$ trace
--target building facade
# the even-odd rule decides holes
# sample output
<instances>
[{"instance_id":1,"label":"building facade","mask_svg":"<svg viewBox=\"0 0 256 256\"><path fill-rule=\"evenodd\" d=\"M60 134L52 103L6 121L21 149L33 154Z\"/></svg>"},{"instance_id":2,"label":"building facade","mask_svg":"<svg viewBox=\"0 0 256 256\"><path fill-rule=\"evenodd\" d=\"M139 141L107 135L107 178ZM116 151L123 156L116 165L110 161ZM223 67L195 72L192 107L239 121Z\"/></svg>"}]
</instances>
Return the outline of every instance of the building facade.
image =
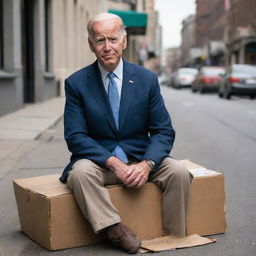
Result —
<instances>
[{"instance_id":1,"label":"building facade","mask_svg":"<svg viewBox=\"0 0 256 256\"><path fill-rule=\"evenodd\" d=\"M210 21L209 36L208 47L207 45L208 51L208 58L211 65L218 66L224 66L225 64L225 54L226 48L225 44L226 22L226 17L225 0L214 0L210 1Z\"/></svg>"},{"instance_id":2,"label":"building facade","mask_svg":"<svg viewBox=\"0 0 256 256\"><path fill-rule=\"evenodd\" d=\"M202 49L202 64L211 65L227 65L235 63L256 64L256 12L254 11L256 7L256 0L196 0L196 46Z\"/></svg>"},{"instance_id":3,"label":"building facade","mask_svg":"<svg viewBox=\"0 0 256 256\"><path fill-rule=\"evenodd\" d=\"M74 71L87 65L96 59L90 50L87 41L87 33L86 28L88 20L93 16L102 12L107 12L112 9L136 12L137 6L137 1L133 0L96 0L92 1L88 0L0 0L0 116L16 110L28 103L40 102L60 95L64 96L64 79ZM128 34L128 46L124 54L125 59L139 63L138 57L138 50L137 46L140 35Z\"/></svg>"},{"instance_id":4,"label":"building facade","mask_svg":"<svg viewBox=\"0 0 256 256\"><path fill-rule=\"evenodd\" d=\"M0 115L13 111L23 106L24 103L29 103L42 101L57 95L58 91L57 85L53 71L52 46L52 28L50 25L52 18L52 8L51 1L13 0L0 0L0 43L0 57L1 61L0 70Z\"/></svg>"},{"instance_id":5,"label":"building facade","mask_svg":"<svg viewBox=\"0 0 256 256\"><path fill-rule=\"evenodd\" d=\"M209 36L209 30L211 23L210 14L210 0L197 0L196 3L196 32L195 38L196 42L196 46L201 48L205 46L208 42Z\"/></svg>"},{"instance_id":6,"label":"building facade","mask_svg":"<svg viewBox=\"0 0 256 256\"><path fill-rule=\"evenodd\" d=\"M86 43L86 23L91 16L99 12L107 10L107 2L102 0L96 0L92 2L81 0L19 0L0 0L0 57L1 61L0 66L0 115L2 115L20 108L25 104L43 101L59 95L63 95L63 81L65 77L76 69L80 68L94 59Z\"/></svg>"},{"instance_id":7,"label":"building facade","mask_svg":"<svg viewBox=\"0 0 256 256\"><path fill-rule=\"evenodd\" d=\"M92 62L95 58L94 54L90 51L87 41L87 24L90 18L96 14L102 12L107 12L108 8L108 2L103 0L86 1L84 0L52 0L52 7L53 17L52 21L53 37L52 43L53 47L53 70L59 90L59 94L63 96L64 92L63 84L66 77L75 71Z\"/></svg>"},{"instance_id":8,"label":"building facade","mask_svg":"<svg viewBox=\"0 0 256 256\"><path fill-rule=\"evenodd\" d=\"M145 67L150 69L155 72L160 73L160 60L162 56L162 29L159 23L159 16L158 12L154 8L155 0L138 0L136 6L136 10L139 12L145 12L148 17L148 21L145 35L140 36L136 40L137 58L135 61L140 64L145 66Z\"/></svg>"},{"instance_id":9,"label":"building facade","mask_svg":"<svg viewBox=\"0 0 256 256\"><path fill-rule=\"evenodd\" d=\"M237 63L246 64L256 64L256 14L255 10L256 6L256 0L228 0L229 3L227 7L227 49L226 62L229 64Z\"/></svg>"},{"instance_id":10,"label":"building facade","mask_svg":"<svg viewBox=\"0 0 256 256\"><path fill-rule=\"evenodd\" d=\"M182 66L194 66L197 57L200 57L200 53L199 56L195 56L196 51L195 50L195 44L196 46L195 37L195 29L196 25L195 20L195 15L189 15L187 18L182 21L181 40L181 62Z\"/></svg>"},{"instance_id":11,"label":"building facade","mask_svg":"<svg viewBox=\"0 0 256 256\"><path fill-rule=\"evenodd\" d=\"M182 66L181 61L181 48L179 47L172 47L174 48L169 48L165 50L165 73L167 74L171 74L176 71L176 70Z\"/></svg>"},{"instance_id":12,"label":"building facade","mask_svg":"<svg viewBox=\"0 0 256 256\"><path fill-rule=\"evenodd\" d=\"M201 65L208 65L223 66L225 62L225 45L226 13L225 4L226 0L197 0L196 3L196 47L201 49Z\"/></svg>"}]
</instances>

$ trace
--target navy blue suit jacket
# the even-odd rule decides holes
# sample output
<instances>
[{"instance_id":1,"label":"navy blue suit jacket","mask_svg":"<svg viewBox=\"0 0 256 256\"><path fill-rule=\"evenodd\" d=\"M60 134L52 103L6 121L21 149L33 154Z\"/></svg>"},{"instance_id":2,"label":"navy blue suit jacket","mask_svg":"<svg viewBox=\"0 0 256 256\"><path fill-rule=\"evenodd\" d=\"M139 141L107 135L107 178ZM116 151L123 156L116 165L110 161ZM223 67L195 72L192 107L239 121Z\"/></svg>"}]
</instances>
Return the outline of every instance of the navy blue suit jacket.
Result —
<instances>
[{"instance_id":1,"label":"navy blue suit jacket","mask_svg":"<svg viewBox=\"0 0 256 256\"><path fill-rule=\"evenodd\" d=\"M97 62L94 63L76 72L65 80L65 84L66 100L64 118L64 128L65 138L68 148L72 154L70 163L64 170L60 180L65 183L67 175L75 161L85 158L90 160L103 167L105 162L111 155L117 144L129 155L139 160L150 159L159 164L164 157L168 156L172 148L175 136L171 121L160 92L160 88L156 74L140 66L124 61L123 74L123 80L120 106L119 125L119 129L117 130L106 91L103 84Z\"/></svg>"}]
</instances>

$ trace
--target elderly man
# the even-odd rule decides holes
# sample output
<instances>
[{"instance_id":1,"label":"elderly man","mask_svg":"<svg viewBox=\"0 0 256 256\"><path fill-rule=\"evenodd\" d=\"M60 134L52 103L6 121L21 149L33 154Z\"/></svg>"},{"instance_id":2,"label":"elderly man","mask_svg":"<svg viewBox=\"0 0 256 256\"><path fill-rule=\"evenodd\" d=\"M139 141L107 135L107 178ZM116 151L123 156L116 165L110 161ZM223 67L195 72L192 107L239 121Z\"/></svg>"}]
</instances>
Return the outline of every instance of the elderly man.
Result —
<instances>
[{"instance_id":1,"label":"elderly man","mask_svg":"<svg viewBox=\"0 0 256 256\"><path fill-rule=\"evenodd\" d=\"M96 16L88 22L88 39L90 48L98 60L68 77L65 82L66 99L64 120L65 136L68 147L72 154L70 163L65 169L60 180L68 185L73 192L78 205L96 233L103 232L112 243L130 253L136 253L140 247L141 242L131 230L121 222L118 212L111 202L108 192L104 185L119 184L135 189L140 188L148 181L153 182L159 186L162 192L162 201L163 223L166 234L186 235L186 212L188 203L189 189L192 177L188 170L178 161L169 156L175 137L170 118L161 95L157 77L154 73L140 66L127 62L121 58L127 43L126 32L122 21L118 16L108 13L104 13Z\"/></svg>"}]
</instances>

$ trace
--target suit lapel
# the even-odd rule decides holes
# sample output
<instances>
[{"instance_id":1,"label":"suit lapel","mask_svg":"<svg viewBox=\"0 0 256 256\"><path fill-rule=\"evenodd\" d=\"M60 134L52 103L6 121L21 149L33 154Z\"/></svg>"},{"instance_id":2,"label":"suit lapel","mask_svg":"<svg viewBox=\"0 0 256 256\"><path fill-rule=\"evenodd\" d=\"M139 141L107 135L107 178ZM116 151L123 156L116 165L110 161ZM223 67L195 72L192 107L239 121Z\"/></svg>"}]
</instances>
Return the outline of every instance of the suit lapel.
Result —
<instances>
[{"instance_id":1,"label":"suit lapel","mask_svg":"<svg viewBox=\"0 0 256 256\"><path fill-rule=\"evenodd\" d=\"M89 76L90 82L89 87L92 92L104 115L104 116L111 127L115 133L117 133L117 129L115 123L109 100L101 78L100 72L98 67L97 62L94 62L90 73L88 73L88 78Z\"/></svg>"},{"instance_id":2,"label":"suit lapel","mask_svg":"<svg viewBox=\"0 0 256 256\"><path fill-rule=\"evenodd\" d=\"M125 61L124 60L123 74L123 78L122 89L120 106L119 115L119 131L122 129L126 116L128 110L131 102L131 100L134 96L134 92L136 87L135 72L130 64Z\"/></svg>"}]
</instances>

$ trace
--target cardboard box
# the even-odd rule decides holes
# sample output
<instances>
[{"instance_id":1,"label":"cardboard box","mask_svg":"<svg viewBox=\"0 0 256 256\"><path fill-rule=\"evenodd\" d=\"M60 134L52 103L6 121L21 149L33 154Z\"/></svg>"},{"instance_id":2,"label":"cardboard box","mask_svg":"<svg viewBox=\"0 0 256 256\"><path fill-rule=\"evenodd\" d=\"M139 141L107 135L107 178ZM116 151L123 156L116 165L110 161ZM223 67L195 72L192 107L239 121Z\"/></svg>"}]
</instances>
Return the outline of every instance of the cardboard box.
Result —
<instances>
[{"instance_id":1,"label":"cardboard box","mask_svg":"<svg viewBox=\"0 0 256 256\"><path fill-rule=\"evenodd\" d=\"M74 200L73 195L66 185L59 182L59 174L53 175L15 180L14 187L21 227L21 230L40 245L50 250L55 250L93 244L102 241L102 237L94 235L89 223L85 220ZM123 221L133 229L141 239L147 239L162 236L162 228L160 190L153 183L148 183L142 189L134 190L118 186L110 187L109 191L111 199L118 210Z\"/></svg>"},{"instance_id":2,"label":"cardboard box","mask_svg":"<svg viewBox=\"0 0 256 256\"><path fill-rule=\"evenodd\" d=\"M58 181L59 174L14 180L13 182L21 226L21 230L33 240L45 248L51 250L56 250L98 243L104 239L100 236L94 234L89 224L84 218L74 200L73 195L66 185ZM224 232L226 227L224 205L225 201L224 184L224 175L220 173L208 171L204 168L193 163L185 159L184 162L193 173L195 177L192 183L187 226L188 234L196 233L202 235L207 235L220 233ZM128 225L141 239L149 239L159 237L163 235L161 213L161 193L158 187L152 183L147 183L143 188L135 190L118 186L113 186L109 188L110 196L113 203L119 211L122 221Z\"/></svg>"},{"instance_id":3,"label":"cardboard box","mask_svg":"<svg viewBox=\"0 0 256 256\"><path fill-rule=\"evenodd\" d=\"M224 176L222 173L210 170L203 167L188 160L181 160L187 167L194 176L190 191L190 200L188 209L187 224L187 234L189 235L193 234L206 235L210 235L215 234L224 233L226 229L225 206L225 191Z\"/></svg>"}]
</instances>

